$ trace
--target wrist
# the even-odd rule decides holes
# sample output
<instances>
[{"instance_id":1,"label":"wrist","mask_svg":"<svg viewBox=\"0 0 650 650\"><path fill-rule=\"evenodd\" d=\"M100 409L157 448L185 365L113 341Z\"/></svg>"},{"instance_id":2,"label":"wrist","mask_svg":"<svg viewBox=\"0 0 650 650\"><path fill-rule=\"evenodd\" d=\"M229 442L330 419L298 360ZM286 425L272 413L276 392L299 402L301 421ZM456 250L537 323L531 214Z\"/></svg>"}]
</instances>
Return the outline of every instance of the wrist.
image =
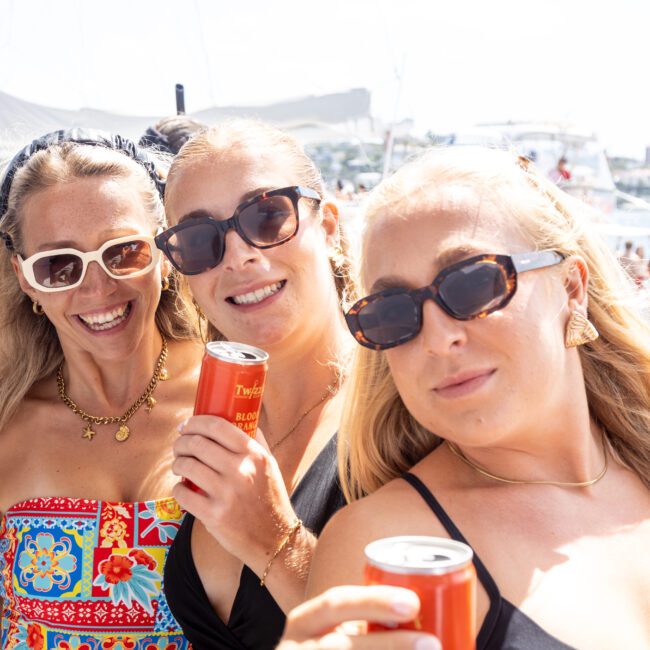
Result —
<instances>
[{"instance_id":1,"label":"wrist","mask_svg":"<svg viewBox=\"0 0 650 650\"><path fill-rule=\"evenodd\" d=\"M270 571L274 563L281 554L286 550L290 550L295 540L299 535L300 531L303 527L303 522L296 516L289 528L286 532L280 539L269 559L264 569L260 578L260 586L264 586Z\"/></svg>"}]
</instances>

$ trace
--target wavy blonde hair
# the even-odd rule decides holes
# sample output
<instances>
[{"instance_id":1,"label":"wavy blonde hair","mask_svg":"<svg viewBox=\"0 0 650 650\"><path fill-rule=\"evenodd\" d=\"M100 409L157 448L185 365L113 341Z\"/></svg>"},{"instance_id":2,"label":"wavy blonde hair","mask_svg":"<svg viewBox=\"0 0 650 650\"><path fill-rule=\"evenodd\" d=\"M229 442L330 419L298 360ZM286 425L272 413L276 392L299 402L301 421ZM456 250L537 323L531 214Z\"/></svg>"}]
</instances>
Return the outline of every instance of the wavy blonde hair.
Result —
<instances>
[{"instance_id":1,"label":"wavy blonde hair","mask_svg":"<svg viewBox=\"0 0 650 650\"><path fill-rule=\"evenodd\" d=\"M650 326L635 308L632 284L589 222L595 217L586 205L567 195L525 161L508 152L491 150L458 148L431 151L401 169L372 192L364 210L364 230L371 229L376 218L399 219L418 206L431 190L462 186L498 205L505 215L538 250L553 249L568 255L580 255L586 262L589 273L588 297L589 317L600 333L598 340L579 348L589 408L592 416L605 432L612 450L622 462L638 474L645 485L650 486ZM346 434L339 439L339 464L346 498L353 500L370 493L405 472L441 443L441 439L422 427L407 410L396 389L384 353L358 347L352 367L341 430ZM360 291L363 296L367 290L363 282L364 260L373 253L366 248L368 237L362 242Z\"/></svg>"},{"instance_id":2,"label":"wavy blonde hair","mask_svg":"<svg viewBox=\"0 0 650 650\"><path fill-rule=\"evenodd\" d=\"M167 179L166 200L173 195L178 180L185 168L203 160L221 157L226 160L231 152L238 152L242 150L254 150L256 155L265 154L271 158L285 160L295 171L299 184L314 190L323 198L325 194L325 186L320 172L297 139L291 135L275 127L261 121L246 119L233 119L211 127L193 136L181 149L172 162ZM339 223L340 247L330 255L330 263L339 300L343 307L354 300L356 296L348 239L344 227ZM208 322L207 340L224 340L224 335ZM181 280L182 291L189 297L189 289L186 281ZM170 222L175 217L170 215Z\"/></svg>"},{"instance_id":3,"label":"wavy blonde hair","mask_svg":"<svg viewBox=\"0 0 650 650\"><path fill-rule=\"evenodd\" d=\"M33 155L15 174L8 199L8 208L0 224L2 231L11 237L15 251L23 251L21 226L22 212L29 197L38 192L54 186L89 177L109 177L137 183L145 206L151 217L152 229L166 225L162 198L145 168L119 151L100 146L67 142L53 145ZM12 253L2 246L0 252L0 328L2 335L0 346L0 431L15 413L24 397L35 383L53 374L64 357L55 328L46 317L34 314L31 300L21 289L11 264ZM156 325L169 340L186 340L196 338L195 316L183 297L175 291L176 281L172 275L169 290L162 293L156 313Z\"/></svg>"}]
</instances>

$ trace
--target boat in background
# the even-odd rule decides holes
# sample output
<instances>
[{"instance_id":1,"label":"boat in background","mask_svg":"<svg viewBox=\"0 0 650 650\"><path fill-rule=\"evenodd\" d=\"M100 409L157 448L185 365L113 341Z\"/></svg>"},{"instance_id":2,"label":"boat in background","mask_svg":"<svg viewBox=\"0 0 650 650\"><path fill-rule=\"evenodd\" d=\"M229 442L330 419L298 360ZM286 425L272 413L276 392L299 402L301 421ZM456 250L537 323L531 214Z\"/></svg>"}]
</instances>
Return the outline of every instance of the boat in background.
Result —
<instances>
[{"instance_id":1,"label":"boat in background","mask_svg":"<svg viewBox=\"0 0 650 650\"><path fill-rule=\"evenodd\" d=\"M566 192L583 200L605 215L611 215L616 210L616 188L604 148L594 133L574 126L552 122L506 122L480 125L500 132L519 154L528 158L545 174L550 176L561 158L566 158L566 166L571 178L562 182L562 187Z\"/></svg>"}]
</instances>

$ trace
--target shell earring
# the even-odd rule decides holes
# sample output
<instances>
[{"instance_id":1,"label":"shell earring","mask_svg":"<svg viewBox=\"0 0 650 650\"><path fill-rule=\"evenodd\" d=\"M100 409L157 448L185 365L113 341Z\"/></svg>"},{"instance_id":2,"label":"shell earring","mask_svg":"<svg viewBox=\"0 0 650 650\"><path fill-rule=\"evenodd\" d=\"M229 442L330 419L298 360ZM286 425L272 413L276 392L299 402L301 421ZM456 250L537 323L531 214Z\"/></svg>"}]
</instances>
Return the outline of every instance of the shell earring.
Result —
<instances>
[{"instance_id":1,"label":"shell earring","mask_svg":"<svg viewBox=\"0 0 650 650\"><path fill-rule=\"evenodd\" d=\"M566 327L565 334L565 346L568 348L575 347L589 343L595 340L599 337L599 333L591 322L578 310L574 310L571 315Z\"/></svg>"}]
</instances>

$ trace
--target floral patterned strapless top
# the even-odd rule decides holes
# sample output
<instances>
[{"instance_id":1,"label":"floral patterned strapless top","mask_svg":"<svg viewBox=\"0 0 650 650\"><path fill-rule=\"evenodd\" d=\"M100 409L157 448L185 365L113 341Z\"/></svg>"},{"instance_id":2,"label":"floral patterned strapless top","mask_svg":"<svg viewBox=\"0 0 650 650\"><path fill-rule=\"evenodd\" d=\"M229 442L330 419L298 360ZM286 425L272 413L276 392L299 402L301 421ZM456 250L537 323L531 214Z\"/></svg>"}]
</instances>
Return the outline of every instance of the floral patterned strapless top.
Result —
<instances>
[{"instance_id":1,"label":"floral patterned strapless top","mask_svg":"<svg viewBox=\"0 0 650 650\"><path fill-rule=\"evenodd\" d=\"M162 588L163 568L169 548L184 516L173 498L134 503L122 503L58 497L31 499L12 506L0 521L0 597L5 602L2 623L2 649L71 650L185 650L189 645L169 610Z\"/></svg>"}]
</instances>

